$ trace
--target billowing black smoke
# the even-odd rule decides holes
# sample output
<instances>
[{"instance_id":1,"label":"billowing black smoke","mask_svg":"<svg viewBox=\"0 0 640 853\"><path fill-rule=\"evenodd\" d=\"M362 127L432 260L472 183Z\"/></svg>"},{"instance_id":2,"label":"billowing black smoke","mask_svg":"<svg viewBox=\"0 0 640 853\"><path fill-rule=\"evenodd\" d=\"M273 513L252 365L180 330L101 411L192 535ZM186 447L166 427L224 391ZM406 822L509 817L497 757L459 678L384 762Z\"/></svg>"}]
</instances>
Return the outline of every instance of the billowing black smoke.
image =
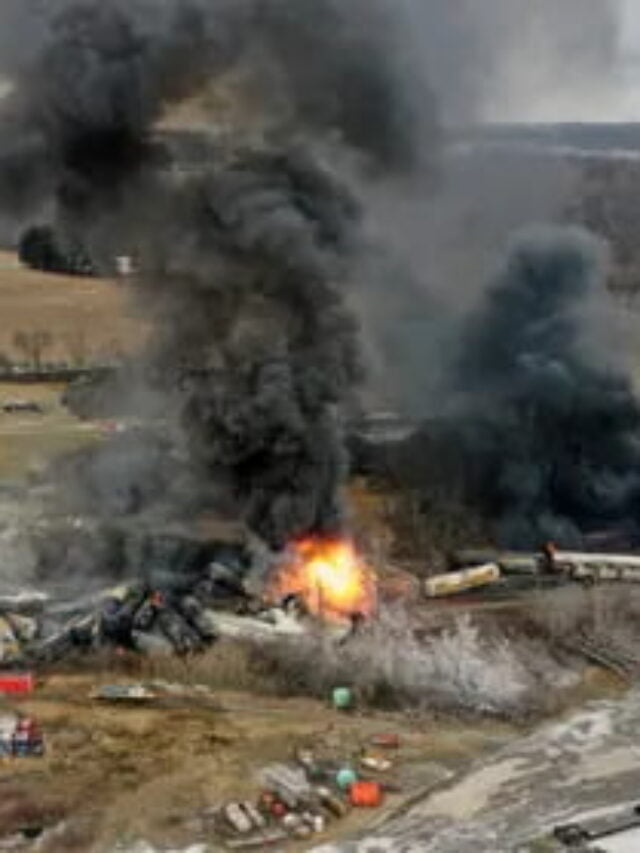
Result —
<instances>
[{"instance_id":1,"label":"billowing black smoke","mask_svg":"<svg viewBox=\"0 0 640 853\"><path fill-rule=\"evenodd\" d=\"M52 209L60 235L88 247L97 267L122 251L135 255L141 273L133 283L137 302L154 330L144 354L145 407L139 413L162 420L177 445L170 464L184 464L189 474L159 473L153 495L134 481L161 463L156 454L129 467L129 447L117 447L117 477L108 462L88 465L101 487L82 486L127 513L143 512L148 501L196 514L199 488L203 504L240 515L274 547L306 532L333 530L341 523L340 488L345 468L341 415L362 377L356 325L346 305L361 237L359 204L336 172L378 179L383 203L407 186L437 148L437 117L423 71L446 68L434 77L439 94L456 93L449 111L458 121L467 119L470 94L457 92L461 80L495 79L503 63L494 63L494 24L509 4L496 0L491 17L465 0L87 0L51 0L52 15L29 38L28 60L9 63L14 89L0 110L0 203L14 211ZM504 540L521 542L567 530L566 538L605 520L635 516L637 410L628 383L600 366L582 345L579 306L596 278L591 248L582 238L545 236L518 243L481 316L463 334L464 351L446 391L457 399L447 430L464 469L466 497L498 525ZM174 103L184 103L204 90L235 102L232 127L217 127L215 109L204 146L207 162L195 171L185 170L155 128ZM553 28L555 4L545 2L540 44ZM429 63L422 56L409 21L422 21ZM518 16L504 25L509 36L523 30ZM189 482L188 501L171 485ZM414 277L410 274L410 317L414 317ZM490 32L490 50L475 32ZM20 21L22 5L9 1ZM145 454L143 440L131 452Z\"/></svg>"},{"instance_id":2,"label":"billowing black smoke","mask_svg":"<svg viewBox=\"0 0 640 853\"><path fill-rule=\"evenodd\" d=\"M252 527L274 546L283 545L292 534L333 529L341 522L337 490L345 472L339 416L340 409L358 383L361 372L355 324L344 305L339 283L346 280L352 236L357 222L357 209L338 183L303 151L261 151L243 152L204 175L188 180L172 193L173 215L164 221L165 232L143 265L147 271L141 283L143 297L159 306L153 363L182 388L185 427L195 462L214 482L227 484L227 493Z\"/></svg>"},{"instance_id":3,"label":"billowing black smoke","mask_svg":"<svg viewBox=\"0 0 640 853\"><path fill-rule=\"evenodd\" d=\"M355 0L345 3L340 0L296 0L271 0L256 4L253 29L286 74L286 85L296 121L316 131L332 128L340 133L342 140L358 151L368 152L379 167L408 172L431 157L438 132L435 102L418 65L407 61L407 32L399 24L403 15L390 4ZM429 145L419 145L426 135Z\"/></svg>"},{"instance_id":4,"label":"billowing black smoke","mask_svg":"<svg viewBox=\"0 0 640 853\"><path fill-rule=\"evenodd\" d=\"M534 547L550 539L568 545L580 543L585 533L616 525L636 525L640 503L640 407L626 373L593 344L598 336L590 306L605 295L600 243L583 231L548 227L525 232L514 243L480 311L471 317L461 340L461 355L454 369L453 388L458 396L455 413L450 422L459 454L467 463L464 474L467 497L496 527L496 534L505 545Z\"/></svg>"},{"instance_id":5,"label":"billowing black smoke","mask_svg":"<svg viewBox=\"0 0 640 853\"><path fill-rule=\"evenodd\" d=\"M168 103L190 93L219 55L210 39L198 10L187 4L159 5L156 19L144 15L145 3L122 4L110 2L68 4L52 22L40 52L18 78L15 92L8 98L1 120L0 181L4 202L36 205L49 197L57 203L61 225L78 227L120 205L125 185L137 178L144 169L151 169L158 154L151 141L152 126Z\"/></svg>"},{"instance_id":6,"label":"billowing black smoke","mask_svg":"<svg viewBox=\"0 0 640 853\"><path fill-rule=\"evenodd\" d=\"M138 303L154 325L145 355L146 381L156 393L154 414L180 427L182 456L190 470L189 482L201 484L204 504L214 491L223 509L238 514L274 548L295 535L334 530L341 524L340 488L346 468L340 413L362 378L356 325L344 305L352 255L358 243L359 206L323 161L318 149L347 152L383 171L412 165L418 153L412 110L399 85L398 47L386 3L286 2L102 2L64 3L34 61L21 74L1 116L0 187L5 203L35 207L50 198L62 233L84 241L99 262L125 247L135 253L141 271L135 286ZM154 125L172 103L182 101L232 73L247 73L248 84L262 94L266 114L257 144L240 131L208 143L208 162L191 174L171 161L170 149L154 136ZM150 468L146 462L119 468L111 490L109 483L111 465L95 462L85 469L101 479L92 494L105 496L105 510L142 511L141 501L176 501L176 512L194 507L194 493L182 504L170 488L150 496L149 490L125 481ZM365 5L369 24L361 29Z\"/></svg>"},{"instance_id":7,"label":"billowing black smoke","mask_svg":"<svg viewBox=\"0 0 640 853\"><path fill-rule=\"evenodd\" d=\"M34 61L19 75L17 88L2 112L1 184L5 204L10 188L26 202L53 191L64 210L71 208L86 216L88 205L104 205L136 173L153 165L152 127L170 104L183 100L225 73L238 70L245 73L256 96L252 104L263 103L268 114L264 130L280 143L300 135L317 141L330 136L361 152L383 167L407 168L418 158L417 116L428 114L428 92L417 84L421 77L416 72L414 86L407 86L398 27L386 1L342 3L326 0L291 4L282 0L198 1L110 0L102 2L63 3Z\"/></svg>"}]
</instances>

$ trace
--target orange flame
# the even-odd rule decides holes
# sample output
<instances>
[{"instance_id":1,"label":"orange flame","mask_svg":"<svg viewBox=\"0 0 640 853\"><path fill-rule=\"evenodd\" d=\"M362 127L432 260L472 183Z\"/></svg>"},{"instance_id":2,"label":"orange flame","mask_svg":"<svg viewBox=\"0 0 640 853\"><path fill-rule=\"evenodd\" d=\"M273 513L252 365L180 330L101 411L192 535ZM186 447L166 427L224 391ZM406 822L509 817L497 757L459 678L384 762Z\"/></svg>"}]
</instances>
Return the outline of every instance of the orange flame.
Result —
<instances>
[{"instance_id":1,"label":"orange flame","mask_svg":"<svg viewBox=\"0 0 640 853\"><path fill-rule=\"evenodd\" d=\"M301 598L311 613L331 620L348 618L357 613L367 617L374 611L376 603L375 581L373 573L358 553L353 543L349 539L308 537L293 544L290 549L290 554L283 562L274 580L273 593L281 598L294 594Z\"/></svg>"}]
</instances>

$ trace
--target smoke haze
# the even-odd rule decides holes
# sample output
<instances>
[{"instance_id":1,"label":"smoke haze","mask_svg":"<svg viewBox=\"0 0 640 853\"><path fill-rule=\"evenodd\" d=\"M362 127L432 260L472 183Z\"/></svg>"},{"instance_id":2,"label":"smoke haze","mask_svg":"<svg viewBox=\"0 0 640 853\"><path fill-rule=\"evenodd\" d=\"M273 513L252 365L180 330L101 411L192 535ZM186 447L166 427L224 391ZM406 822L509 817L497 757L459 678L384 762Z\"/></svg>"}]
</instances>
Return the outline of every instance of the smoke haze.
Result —
<instances>
[{"instance_id":1,"label":"smoke haze","mask_svg":"<svg viewBox=\"0 0 640 853\"><path fill-rule=\"evenodd\" d=\"M624 370L598 348L594 317L604 316L589 310L605 294L600 245L591 236L578 230L546 228L525 233L515 241L483 307L467 326L460 359L455 368L454 386L460 395L453 421L461 431L463 451L482 466L473 499L489 517L498 520L500 540L507 544L535 546L550 539L579 545L581 532L601 529L611 523L634 525L640 496L640 407Z\"/></svg>"},{"instance_id":2,"label":"smoke haze","mask_svg":"<svg viewBox=\"0 0 640 853\"><path fill-rule=\"evenodd\" d=\"M368 26L363 33L355 28L363 7L355 2L346 11L329 0L304 10L285 3L201 4L92 3L68 4L54 18L33 61L21 70L6 106L0 158L0 185L4 202L26 209L53 199L61 232L82 240L98 259L112 256L125 244L134 250L142 269L135 287L138 305L156 326L146 355L147 376L182 430L191 471L198 471L205 492L212 482L227 506L275 548L302 533L334 531L341 523L340 490L345 470L339 411L354 393L361 375L356 325L341 295L358 241L359 204L311 145L351 151L376 171L403 171L415 165L419 154L412 116L411 89L400 88L392 23L383 4L369 6ZM258 142L239 130L231 140L210 143L206 165L194 175L171 169L171 152L153 139L152 127L170 104L184 100L230 70L254 65L265 73L265 113ZM109 466L92 466L107 480ZM248 86L255 86L260 76L253 73ZM133 493L118 479L118 490ZM131 465L132 476L146 466Z\"/></svg>"},{"instance_id":3,"label":"smoke haze","mask_svg":"<svg viewBox=\"0 0 640 853\"><path fill-rule=\"evenodd\" d=\"M577 526L590 516L607 480L605 514L616 518L633 504L636 489L620 473L634 458L635 405L625 379L605 374L579 351L572 310L596 277L584 239L558 233L516 248L499 282L484 302L485 274L509 231L534 220L553 220L572 177L540 165L536 179L524 164L453 159L446 145L450 127L494 118L528 118L568 95L577 99L614 75L618 37L617 4L576 0L562 3L453 0L219 0L215 2L152 0L22 3L11 0L0 10L0 66L14 84L0 114L0 201L8 211L37 215L45 206L54 209L57 227L68 240L82 240L99 264L127 249L140 261L133 289L135 303L155 327L141 370L155 404L177 432L191 487L242 518L274 548L303 533L333 531L342 524L341 489L347 467L342 438L344 413L355 401L367 368L376 393L420 415L464 400L463 420L476 421L481 407L469 389L485 389L494 411L533 409L535 428L528 439L491 421L487 428L496 447L476 446L479 458L493 461L496 449L517 436L514 462L497 462L490 475L500 484L491 511L502 523L503 507L512 501L537 534L545 514ZM168 113L205 91L230 92L235 108L232 124L221 128L212 109L204 164L197 170L182 169L155 130ZM591 506L576 506L577 484L551 488L548 475L531 475L537 486L511 486L522 460L537 457L539 436L587 422L584 452ZM611 462L602 461L594 436L612 397ZM495 353L475 328L498 329L498 338L526 349ZM549 461L555 482L573 461L564 445ZM557 404L559 369L575 396L570 413ZM533 332L520 305L533 299L540 316ZM558 320L563 334L537 337L537 329ZM176 494L154 496L184 510ZM108 465L95 465L101 479L109 479ZM452 372L449 355L462 349Z\"/></svg>"},{"instance_id":4,"label":"smoke haze","mask_svg":"<svg viewBox=\"0 0 640 853\"><path fill-rule=\"evenodd\" d=\"M445 101L446 114L452 122L467 121L470 117L481 120L506 121L550 121L599 120L598 109L610 108L618 95L621 63L620 46L623 21L620 0L571 0L561 3L550 0L488 0L479 4L469 0L434 0L430 3L415 3L425 17L425 32L432 37L432 79L437 92L452 92L452 97Z\"/></svg>"}]
</instances>

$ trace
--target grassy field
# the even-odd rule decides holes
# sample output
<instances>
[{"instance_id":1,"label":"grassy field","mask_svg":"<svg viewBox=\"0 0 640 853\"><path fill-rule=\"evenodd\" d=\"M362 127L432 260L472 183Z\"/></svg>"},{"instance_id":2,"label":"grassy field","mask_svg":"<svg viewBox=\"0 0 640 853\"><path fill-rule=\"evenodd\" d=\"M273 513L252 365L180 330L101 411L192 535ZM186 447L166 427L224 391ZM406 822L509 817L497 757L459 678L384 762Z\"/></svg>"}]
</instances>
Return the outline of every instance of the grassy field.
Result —
<instances>
[{"instance_id":1,"label":"grassy field","mask_svg":"<svg viewBox=\"0 0 640 853\"><path fill-rule=\"evenodd\" d=\"M0 331L0 353L16 361L28 360L22 348L16 345L16 337L21 333L28 336L38 332L46 332L51 342L43 348L42 361L69 361L75 363L112 356L126 350L139 338L141 324L130 316L125 287L115 282L101 279L47 274L21 267L12 253L0 251L0 315L4 319Z\"/></svg>"},{"instance_id":2,"label":"grassy field","mask_svg":"<svg viewBox=\"0 0 640 853\"><path fill-rule=\"evenodd\" d=\"M0 383L0 406L7 401L17 399L37 402L42 410L42 414L5 413L0 411L0 479L21 479L30 472L43 468L52 459L61 453L71 451L97 440L103 435L103 428L100 424L79 421L61 405L62 386L51 384L34 385L30 384Z\"/></svg>"},{"instance_id":3,"label":"grassy field","mask_svg":"<svg viewBox=\"0 0 640 853\"><path fill-rule=\"evenodd\" d=\"M15 362L31 361L34 353L20 343L45 333L39 356L42 361L63 361L77 365L116 356L131 349L140 338L142 324L131 315L125 286L109 280L46 274L21 267L13 253L0 252L0 315L4 319L0 331L0 354ZM9 399L37 401L43 409L43 414L8 414L0 412L0 479L19 479L30 471L40 468L57 455L96 440L103 433L100 425L80 422L62 407L60 400L64 385L0 383L0 406Z\"/></svg>"}]
</instances>

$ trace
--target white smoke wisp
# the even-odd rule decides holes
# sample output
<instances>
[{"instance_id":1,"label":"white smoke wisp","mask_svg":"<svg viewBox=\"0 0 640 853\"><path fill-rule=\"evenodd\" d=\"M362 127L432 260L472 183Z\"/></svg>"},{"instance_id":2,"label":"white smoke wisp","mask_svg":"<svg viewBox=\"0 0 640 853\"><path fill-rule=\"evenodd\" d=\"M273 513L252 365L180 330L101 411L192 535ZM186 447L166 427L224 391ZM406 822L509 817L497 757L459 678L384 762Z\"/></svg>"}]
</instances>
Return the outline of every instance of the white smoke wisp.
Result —
<instances>
[{"instance_id":1,"label":"white smoke wisp","mask_svg":"<svg viewBox=\"0 0 640 853\"><path fill-rule=\"evenodd\" d=\"M404 609L392 608L383 611L377 619L366 627L361 635L340 646L323 634L296 639L295 644L286 642L265 653L273 656L272 663L289 677L289 682L322 695L338 683L350 684L365 701L395 706L512 718L521 718L542 709L540 698L548 689L569 683L572 674L555 661L542 647L496 634L488 636L467 615L456 619L440 632L421 637L414 620Z\"/></svg>"}]
</instances>

